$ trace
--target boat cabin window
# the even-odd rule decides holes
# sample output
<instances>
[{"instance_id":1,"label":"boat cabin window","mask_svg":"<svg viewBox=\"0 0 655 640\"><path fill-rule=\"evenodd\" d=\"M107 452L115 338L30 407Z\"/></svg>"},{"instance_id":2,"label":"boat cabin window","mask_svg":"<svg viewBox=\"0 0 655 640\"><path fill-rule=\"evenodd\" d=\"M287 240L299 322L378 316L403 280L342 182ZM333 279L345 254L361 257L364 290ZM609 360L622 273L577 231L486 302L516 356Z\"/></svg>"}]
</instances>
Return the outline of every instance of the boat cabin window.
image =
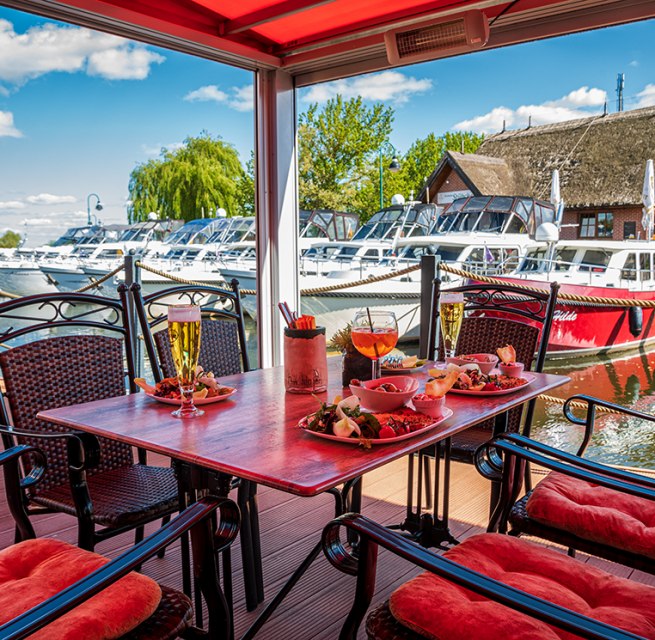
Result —
<instances>
[{"instance_id":1,"label":"boat cabin window","mask_svg":"<svg viewBox=\"0 0 655 640\"><path fill-rule=\"evenodd\" d=\"M636 253L629 253L626 258L625 262L621 271L621 278L625 280L636 281Z\"/></svg>"},{"instance_id":2,"label":"boat cabin window","mask_svg":"<svg viewBox=\"0 0 655 640\"><path fill-rule=\"evenodd\" d=\"M538 271L546 255L546 248L539 248L528 251L519 269L519 272L533 272Z\"/></svg>"},{"instance_id":3,"label":"boat cabin window","mask_svg":"<svg viewBox=\"0 0 655 640\"><path fill-rule=\"evenodd\" d=\"M379 260L380 256L379 251L376 249L370 249L366 251L366 253L362 256L362 260L369 261L373 261L377 262Z\"/></svg>"},{"instance_id":4,"label":"boat cabin window","mask_svg":"<svg viewBox=\"0 0 655 640\"><path fill-rule=\"evenodd\" d=\"M105 249L101 251L97 257L100 259L110 259L115 258L122 257L124 254L122 249L116 249Z\"/></svg>"},{"instance_id":5,"label":"boat cabin window","mask_svg":"<svg viewBox=\"0 0 655 640\"><path fill-rule=\"evenodd\" d=\"M610 258L610 254L600 250L587 250L584 254L578 270L583 271L597 273L602 273L606 271Z\"/></svg>"},{"instance_id":6,"label":"boat cabin window","mask_svg":"<svg viewBox=\"0 0 655 640\"><path fill-rule=\"evenodd\" d=\"M651 254L647 253L640 253L640 273L641 281L648 281L652 279Z\"/></svg>"},{"instance_id":7,"label":"boat cabin window","mask_svg":"<svg viewBox=\"0 0 655 640\"><path fill-rule=\"evenodd\" d=\"M499 233L501 232L503 224L506 218L506 216L502 213L490 211L484 211L480 216L477 224L476 231L482 232Z\"/></svg>"},{"instance_id":8,"label":"boat cabin window","mask_svg":"<svg viewBox=\"0 0 655 640\"><path fill-rule=\"evenodd\" d=\"M512 210L512 206L515 198L504 196L495 196L487 208L492 211L509 212Z\"/></svg>"},{"instance_id":9,"label":"boat cabin window","mask_svg":"<svg viewBox=\"0 0 655 640\"><path fill-rule=\"evenodd\" d=\"M560 248L556 250L554 258L554 271L567 271L571 269L573 260L577 251L576 249Z\"/></svg>"}]
</instances>

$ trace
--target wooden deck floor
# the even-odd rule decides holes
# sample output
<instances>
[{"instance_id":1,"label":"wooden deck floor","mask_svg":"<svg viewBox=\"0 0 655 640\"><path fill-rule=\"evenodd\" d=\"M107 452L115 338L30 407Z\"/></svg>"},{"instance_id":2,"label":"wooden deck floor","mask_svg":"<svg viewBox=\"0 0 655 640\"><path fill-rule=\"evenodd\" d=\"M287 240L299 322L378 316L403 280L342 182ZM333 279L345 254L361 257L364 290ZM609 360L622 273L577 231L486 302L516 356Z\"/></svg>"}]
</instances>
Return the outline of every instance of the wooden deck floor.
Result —
<instances>
[{"instance_id":1,"label":"wooden deck floor","mask_svg":"<svg viewBox=\"0 0 655 640\"><path fill-rule=\"evenodd\" d=\"M267 599L274 595L318 540L322 527L333 515L333 498L328 495L311 498L300 498L262 487L259 496L265 586ZM257 637L267 640L328 640L336 637L351 602L354 586L354 578L338 573L321 554ZM463 539L484 529L488 508L488 484L471 466L454 464L451 494L451 528L456 537ZM363 513L380 522L387 524L400 522L404 512L406 477L406 460L401 460L365 476ZM417 572L412 566L383 551L380 555L375 602L384 600L395 588ZM164 559L153 559L146 564L145 572L164 584L180 588L181 581L179 554L176 549L171 549ZM47 515L35 519L37 535L54 537L76 543L76 525L73 518L62 515ZM239 543L234 548L235 625L238 638L261 610L250 613L245 610ZM653 576L593 558L582 557L581 561L592 562L616 574L654 585ZM0 512L0 548L13 542L13 522L3 502ZM133 543L131 535L123 535L99 545L98 551L112 557ZM165 460L152 457L151 463L165 464Z\"/></svg>"}]
</instances>

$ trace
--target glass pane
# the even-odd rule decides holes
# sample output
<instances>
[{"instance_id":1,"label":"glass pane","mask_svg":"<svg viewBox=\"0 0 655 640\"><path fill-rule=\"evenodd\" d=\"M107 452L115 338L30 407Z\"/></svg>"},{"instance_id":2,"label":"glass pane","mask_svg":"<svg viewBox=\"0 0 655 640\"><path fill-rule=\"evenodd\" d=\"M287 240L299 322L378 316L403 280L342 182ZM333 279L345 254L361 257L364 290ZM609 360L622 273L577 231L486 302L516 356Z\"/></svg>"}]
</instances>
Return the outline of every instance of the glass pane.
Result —
<instances>
[{"instance_id":1,"label":"glass pane","mask_svg":"<svg viewBox=\"0 0 655 640\"><path fill-rule=\"evenodd\" d=\"M626 280L630 280L632 281L636 280L636 257L634 253L630 253L627 257L621 272L621 278Z\"/></svg>"},{"instance_id":2,"label":"glass pane","mask_svg":"<svg viewBox=\"0 0 655 640\"><path fill-rule=\"evenodd\" d=\"M587 250L584 255L582 262L579 268L582 271L591 271L595 273L600 273L605 272L611 255L601 250Z\"/></svg>"},{"instance_id":3,"label":"glass pane","mask_svg":"<svg viewBox=\"0 0 655 640\"><path fill-rule=\"evenodd\" d=\"M651 255L648 253L640 253L640 276L642 281L646 281L651 280Z\"/></svg>"}]
</instances>

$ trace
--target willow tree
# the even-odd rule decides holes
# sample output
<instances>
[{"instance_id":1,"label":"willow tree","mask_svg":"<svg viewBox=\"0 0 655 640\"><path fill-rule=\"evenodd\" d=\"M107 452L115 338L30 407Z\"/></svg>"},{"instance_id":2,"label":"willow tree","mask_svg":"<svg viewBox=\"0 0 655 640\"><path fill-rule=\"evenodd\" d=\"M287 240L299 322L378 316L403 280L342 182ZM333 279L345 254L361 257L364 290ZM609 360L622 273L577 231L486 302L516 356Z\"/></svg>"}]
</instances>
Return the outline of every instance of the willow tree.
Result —
<instances>
[{"instance_id":1,"label":"willow tree","mask_svg":"<svg viewBox=\"0 0 655 640\"><path fill-rule=\"evenodd\" d=\"M209 215L210 211L223 208L231 215L242 213L238 196L239 185L244 172L234 147L217 136L213 138L207 131L196 137L188 137L180 148L172 150L162 149L160 157L138 165L131 173L129 185L130 200L129 215L131 221L145 220L152 210L165 217L189 220Z\"/></svg>"}]
</instances>

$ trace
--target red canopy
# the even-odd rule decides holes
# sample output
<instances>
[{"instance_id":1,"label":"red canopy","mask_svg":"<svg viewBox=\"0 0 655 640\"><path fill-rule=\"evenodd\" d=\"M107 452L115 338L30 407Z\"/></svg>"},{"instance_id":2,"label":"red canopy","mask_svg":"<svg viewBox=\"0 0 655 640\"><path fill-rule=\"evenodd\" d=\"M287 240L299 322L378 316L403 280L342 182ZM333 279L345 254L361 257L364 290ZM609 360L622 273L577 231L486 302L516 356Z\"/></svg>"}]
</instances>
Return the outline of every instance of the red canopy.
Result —
<instances>
[{"instance_id":1,"label":"red canopy","mask_svg":"<svg viewBox=\"0 0 655 640\"><path fill-rule=\"evenodd\" d=\"M55 3L44 0L5 0L5 4L52 17L160 44L163 35L171 47L252 69L282 68L297 78L298 85L391 67L383 39L385 32L395 28L406 28L473 10L481 10L491 24L488 48L628 22L655 16L655 3L650 0L519 0L512 2L497 0L431 0L264 0L61 0ZM453 54L449 50L433 52L432 59Z\"/></svg>"}]
</instances>

